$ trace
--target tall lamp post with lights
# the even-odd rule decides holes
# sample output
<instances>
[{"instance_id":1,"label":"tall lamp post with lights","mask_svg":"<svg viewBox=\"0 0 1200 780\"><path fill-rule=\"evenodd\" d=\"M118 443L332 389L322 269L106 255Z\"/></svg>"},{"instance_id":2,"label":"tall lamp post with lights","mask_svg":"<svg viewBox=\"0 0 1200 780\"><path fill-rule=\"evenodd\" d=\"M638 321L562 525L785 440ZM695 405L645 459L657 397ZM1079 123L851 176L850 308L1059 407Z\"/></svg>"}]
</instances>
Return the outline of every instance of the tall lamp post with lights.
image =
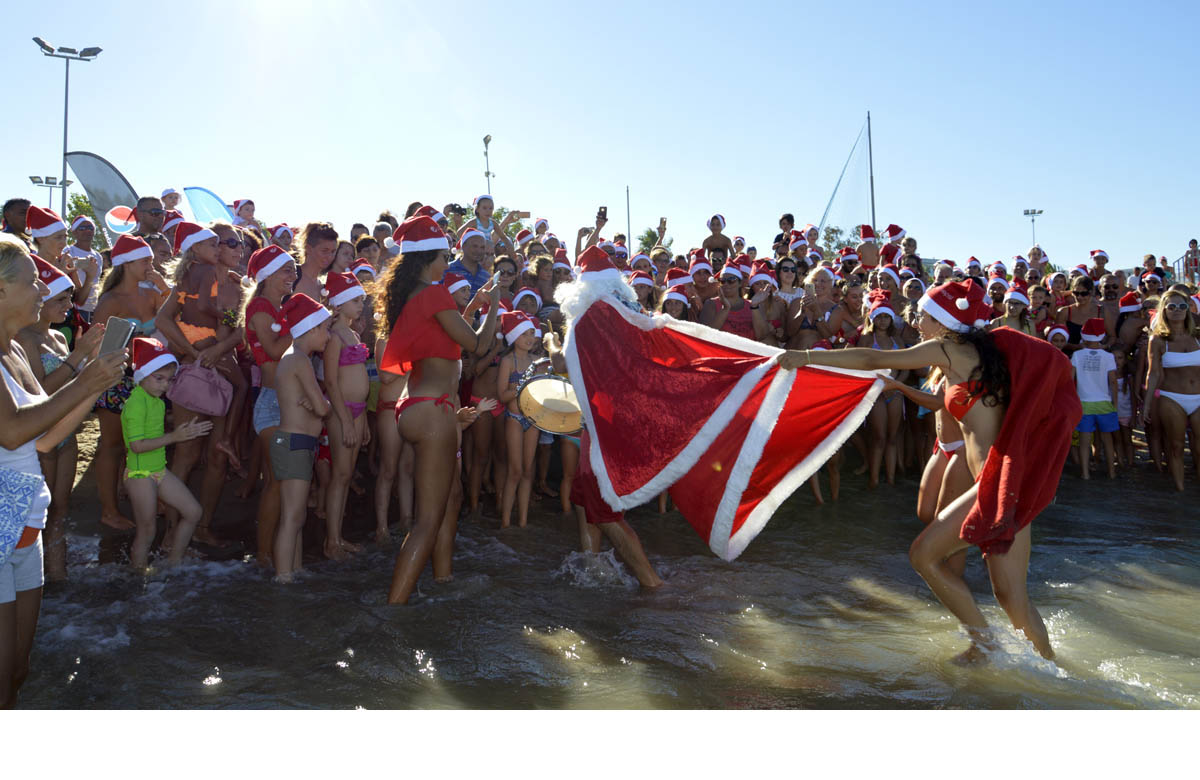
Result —
<instances>
[{"instance_id":1,"label":"tall lamp post with lights","mask_svg":"<svg viewBox=\"0 0 1200 780\"><path fill-rule=\"evenodd\" d=\"M42 52L44 56L58 58L65 62L63 151L61 184L41 186L58 186L62 188L61 205L61 215L65 217L67 211L66 206L66 190L71 182L67 178L67 139L69 96L69 69L70 61L75 60L83 62L89 62L96 58L103 50L99 47L88 47L81 50L68 47L55 47L40 37L34 37L33 40Z\"/></svg>"},{"instance_id":2,"label":"tall lamp post with lights","mask_svg":"<svg viewBox=\"0 0 1200 780\"><path fill-rule=\"evenodd\" d=\"M1037 217L1043 215L1043 210L1039 209L1025 209L1023 212L1024 216L1029 217L1031 222L1032 245L1036 245L1036 230L1035 221Z\"/></svg>"},{"instance_id":3,"label":"tall lamp post with lights","mask_svg":"<svg viewBox=\"0 0 1200 780\"><path fill-rule=\"evenodd\" d=\"M57 177L49 176L44 177L31 175L29 178L32 183L38 186L48 188L48 208L52 208L53 190L61 188L65 194L65 189L74 182L66 178L60 182ZM62 215L65 219L65 207Z\"/></svg>"}]
</instances>

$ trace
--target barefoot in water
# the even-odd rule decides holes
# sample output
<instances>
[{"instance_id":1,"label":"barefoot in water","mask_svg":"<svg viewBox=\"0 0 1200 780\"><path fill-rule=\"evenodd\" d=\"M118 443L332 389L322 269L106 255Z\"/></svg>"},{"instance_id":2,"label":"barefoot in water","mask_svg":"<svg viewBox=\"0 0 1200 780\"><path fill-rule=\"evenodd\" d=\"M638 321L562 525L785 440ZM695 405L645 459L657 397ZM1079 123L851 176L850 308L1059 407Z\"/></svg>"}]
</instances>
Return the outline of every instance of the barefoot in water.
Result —
<instances>
[{"instance_id":1,"label":"barefoot in water","mask_svg":"<svg viewBox=\"0 0 1200 780\"><path fill-rule=\"evenodd\" d=\"M101 523L110 527L116 530L123 531L134 530L135 526L132 521L120 514L114 515L102 514Z\"/></svg>"},{"instance_id":2,"label":"barefoot in water","mask_svg":"<svg viewBox=\"0 0 1200 780\"><path fill-rule=\"evenodd\" d=\"M538 490L542 493L550 497L555 498L559 496L558 492L550 487L546 483L539 486Z\"/></svg>"},{"instance_id":3,"label":"barefoot in water","mask_svg":"<svg viewBox=\"0 0 1200 780\"><path fill-rule=\"evenodd\" d=\"M951 659L951 663L958 666L972 666L984 662L988 654L988 650L979 644L973 643L969 648Z\"/></svg>"},{"instance_id":4,"label":"barefoot in water","mask_svg":"<svg viewBox=\"0 0 1200 780\"><path fill-rule=\"evenodd\" d=\"M453 581L454 579L453 575L448 575L440 578L435 578L435 583L439 584L443 584L448 583Z\"/></svg>"},{"instance_id":5,"label":"barefoot in water","mask_svg":"<svg viewBox=\"0 0 1200 780\"><path fill-rule=\"evenodd\" d=\"M352 543L343 539L341 542L342 547L352 554L357 554L363 552L363 548L360 544Z\"/></svg>"},{"instance_id":6,"label":"barefoot in water","mask_svg":"<svg viewBox=\"0 0 1200 780\"><path fill-rule=\"evenodd\" d=\"M216 536L208 526L197 526L192 538L194 542L221 549L229 547L232 543Z\"/></svg>"},{"instance_id":7,"label":"barefoot in water","mask_svg":"<svg viewBox=\"0 0 1200 780\"><path fill-rule=\"evenodd\" d=\"M349 552L340 544L327 540L324 546L324 553L325 557L338 562L343 562L349 559Z\"/></svg>"},{"instance_id":8,"label":"barefoot in water","mask_svg":"<svg viewBox=\"0 0 1200 780\"><path fill-rule=\"evenodd\" d=\"M377 528L372 537L375 543L381 546L390 546L392 541L390 531L386 528L379 529Z\"/></svg>"}]
</instances>

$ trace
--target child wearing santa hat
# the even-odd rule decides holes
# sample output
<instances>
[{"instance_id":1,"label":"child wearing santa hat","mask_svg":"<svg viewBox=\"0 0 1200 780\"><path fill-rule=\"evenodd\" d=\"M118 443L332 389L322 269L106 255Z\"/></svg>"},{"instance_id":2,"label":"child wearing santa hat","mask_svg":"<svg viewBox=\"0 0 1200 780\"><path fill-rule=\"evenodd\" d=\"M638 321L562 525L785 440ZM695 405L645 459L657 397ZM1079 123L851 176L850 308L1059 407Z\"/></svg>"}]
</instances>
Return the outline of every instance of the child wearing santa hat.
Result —
<instances>
[{"instance_id":1,"label":"child wearing santa hat","mask_svg":"<svg viewBox=\"0 0 1200 780\"><path fill-rule=\"evenodd\" d=\"M1082 347L1071 355L1071 363L1074 371L1077 389L1083 409L1083 416L1076 428L1079 435L1079 452L1082 479L1088 480L1091 462L1093 434L1098 432L1103 445L1107 473L1110 479L1116 477L1113 433L1119 432L1119 422L1116 409L1117 399L1117 368L1114 356L1100 346L1105 337L1105 323L1103 318L1089 318L1082 327L1081 337Z\"/></svg>"},{"instance_id":2,"label":"child wearing santa hat","mask_svg":"<svg viewBox=\"0 0 1200 780\"><path fill-rule=\"evenodd\" d=\"M499 319L499 325L509 352L500 358L497 389L500 402L506 404L504 432L507 449L507 473L501 497L501 529L510 526L514 502L517 506L518 528L527 526L529 503L533 479L533 463L540 431L523 415L517 402L518 389L536 361L532 352L540 342L538 324L522 311L503 313Z\"/></svg>"},{"instance_id":3,"label":"child wearing santa hat","mask_svg":"<svg viewBox=\"0 0 1200 780\"><path fill-rule=\"evenodd\" d=\"M208 435L212 427L211 420L191 420L178 426L169 434L165 433L165 403L162 399L178 367L178 361L165 345L155 339L138 337L132 342L134 379L137 384L126 401L121 414L121 426L126 448L124 483L134 511L136 530L130 553L131 564L137 569L146 569L151 544L156 534L157 505L159 501L179 511L179 518L173 527L168 558L170 565L180 564L202 514L202 508L185 484L166 467L166 446Z\"/></svg>"},{"instance_id":4,"label":"child wearing santa hat","mask_svg":"<svg viewBox=\"0 0 1200 780\"><path fill-rule=\"evenodd\" d=\"M714 214L707 220L706 225L710 231L710 235L703 240L701 247L711 254L713 250L724 250L726 257L734 257L734 246L730 238L723 234L723 230L726 224L725 218L719 214Z\"/></svg>"},{"instance_id":5,"label":"child wearing santa hat","mask_svg":"<svg viewBox=\"0 0 1200 780\"><path fill-rule=\"evenodd\" d=\"M311 355L324 350L329 340L330 311L305 294L296 292L280 309L281 328L291 336L292 342L279 360L275 374L275 388L280 409L280 425L270 442L270 459L275 479L280 483L280 518L273 546L273 555L277 581L286 584L292 582L295 574L302 569L302 534L319 435L323 426L322 419L330 415L331 407L317 383Z\"/></svg>"},{"instance_id":6,"label":"child wearing santa hat","mask_svg":"<svg viewBox=\"0 0 1200 780\"><path fill-rule=\"evenodd\" d=\"M365 290L351 273L331 273L327 275L324 290L329 305L334 313L331 335L323 349L324 381L332 409L327 421L332 467L331 477L326 494L325 516L327 529L324 551L326 557L339 561L345 560L349 553L361 552L361 547L346 541L342 535L342 523L347 494L360 447L369 440L366 414L369 391L369 378L366 366L369 351L351 325L361 315L365 300Z\"/></svg>"}]
</instances>

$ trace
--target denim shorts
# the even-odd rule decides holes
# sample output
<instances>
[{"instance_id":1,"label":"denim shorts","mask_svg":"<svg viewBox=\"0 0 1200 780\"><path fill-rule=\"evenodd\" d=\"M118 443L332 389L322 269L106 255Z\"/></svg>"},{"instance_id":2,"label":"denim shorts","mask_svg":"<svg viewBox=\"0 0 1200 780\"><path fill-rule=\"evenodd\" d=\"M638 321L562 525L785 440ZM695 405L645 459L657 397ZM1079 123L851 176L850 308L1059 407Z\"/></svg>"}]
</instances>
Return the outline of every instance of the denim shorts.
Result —
<instances>
[{"instance_id":1,"label":"denim shorts","mask_svg":"<svg viewBox=\"0 0 1200 780\"><path fill-rule=\"evenodd\" d=\"M254 404L253 415L253 424L256 434L261 434L266 428L279 426L281 422L281 413L276 392L273 388L262 387Z\"/></svg>"},{"instance_id":2,"label":"denim shorts","mask_svg":"<svg viewBox=\"0 0 1200 780\"><path fill-rule=\"evenodd\" d=\"M14 550L9 558L0 568L0 604L15 601L17 592L39 588L44 584L43 569L43 543L41 534L39 534L37 541L32 545Z\"/></svg>"}]
</instances>

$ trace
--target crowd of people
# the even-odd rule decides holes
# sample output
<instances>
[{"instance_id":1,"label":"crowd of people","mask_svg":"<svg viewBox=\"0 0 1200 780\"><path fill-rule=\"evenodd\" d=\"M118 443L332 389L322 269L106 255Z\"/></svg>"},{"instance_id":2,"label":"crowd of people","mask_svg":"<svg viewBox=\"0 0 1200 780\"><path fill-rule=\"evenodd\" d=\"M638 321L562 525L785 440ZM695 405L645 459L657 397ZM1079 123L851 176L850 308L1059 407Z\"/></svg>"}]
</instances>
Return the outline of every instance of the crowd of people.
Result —
<instances>
[{"instance_id":1,"label":"crowd of people","mask_svg":"<svg viewBox=\"0 0 1200 780\"><path fill-rule=\"evenodd\" d=\"M615 267L644 311L687 320L784 349L782 365L893 369L861 430L849 440L871 487L921 473L917 515L928 527L912 548L912 563L942 601L973 631L972 654L986 651L985 623L961 579L967 543L958 531L978 492L980 470L1005 415L1026 414L1009 406L1009 331L1041 340L1068 357L1083 415L1072 436L1071 458L1083 478L1129 469L1141 447L1180 491L1185 489L1184 447L1200 428L1200 354L1195 241L1189 248L1186 284L1152 254L1135 271L1110 270L1103 250L1073 267L1057 269L1038 245L1008 262L924 261L903 228L859 226L857 246L823 250L818 229L784 214L769 250L727 234L724 217L714 214L701 245L677 256L666 245L663 219L655 246L642 252L620 233L605 238L606 213L564 240L527 212L511 211L498 221L491 196L476 197L472 208L411 203L401 218L384 211L374 225L355 223L345 239L331 223L262 225L252 199L234 201L231 220L199 225L183 218L175 189L136 202L136 229L98 252L95 223L84 215L70 221L19 198L4 203L0 258L0 354L7 392L0 394L0 476L19 537L0 566L0 705L11 706L26 675L44 582L68 577L66 532L77 466L76 429L93 410L100 425L95 465L101 524L132 535L130 561L139 569L226 546L212 526L222 503L256 500L256 559L277 582L292 583L304 565L302 530L309 521L321 524L324 558L342 562L364 548L342 534L348 497L362 474L373 477L374 543L389 544L394 528L403 531L388 599L405 604L428 564L437 583L451 577L458 520L525 527L535 494L577 518L582 549L598 552L606 537L646 588L662 584L631 526L603 503L587 462L587 435L551 435L538 429L517 404L520 387L536 373L565 373L560 286L573 284L585 266ZM1026 524L988 559L1000 604L1043 654L1051 654L1044 626L1023 591L1030 542ZM838 500L844 454L839 452L810 483L815 501ZM100 350L113 317L133 324L129 349Z\"/></svg>"}]
</instances>

